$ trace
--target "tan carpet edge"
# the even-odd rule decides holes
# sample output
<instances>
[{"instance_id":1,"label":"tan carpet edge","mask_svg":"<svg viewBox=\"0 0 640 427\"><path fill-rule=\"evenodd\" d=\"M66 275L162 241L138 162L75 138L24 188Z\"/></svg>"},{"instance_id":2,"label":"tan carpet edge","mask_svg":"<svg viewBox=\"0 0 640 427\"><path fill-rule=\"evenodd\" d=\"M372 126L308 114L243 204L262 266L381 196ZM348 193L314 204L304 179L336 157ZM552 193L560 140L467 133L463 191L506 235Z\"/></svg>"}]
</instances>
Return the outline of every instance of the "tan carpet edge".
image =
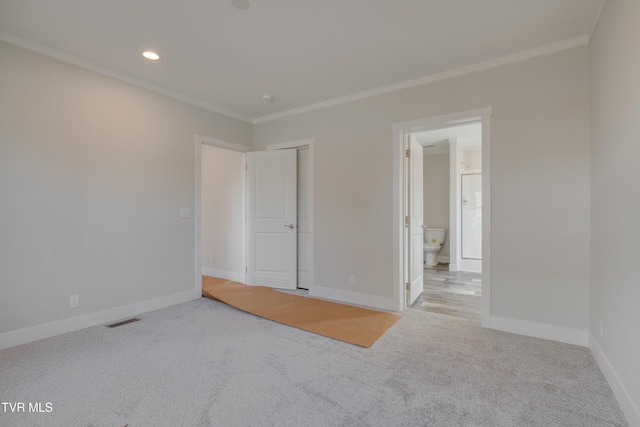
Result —
<instances>
[{"instance_id":1,"label":"tan carpet edge","mask_svg":"<svg viewBox=\"0 0 640 427\"><path fill-rule=\"evenodd\" d=\"M264 286L248 286L232 281L207 276L203 276L202 283L203 296L219 300L229 305L264 318L328 337L368 348L394 324L400 319L399 315L332 302L310 297L288 294Z\"/></svg>"}]
</instances>

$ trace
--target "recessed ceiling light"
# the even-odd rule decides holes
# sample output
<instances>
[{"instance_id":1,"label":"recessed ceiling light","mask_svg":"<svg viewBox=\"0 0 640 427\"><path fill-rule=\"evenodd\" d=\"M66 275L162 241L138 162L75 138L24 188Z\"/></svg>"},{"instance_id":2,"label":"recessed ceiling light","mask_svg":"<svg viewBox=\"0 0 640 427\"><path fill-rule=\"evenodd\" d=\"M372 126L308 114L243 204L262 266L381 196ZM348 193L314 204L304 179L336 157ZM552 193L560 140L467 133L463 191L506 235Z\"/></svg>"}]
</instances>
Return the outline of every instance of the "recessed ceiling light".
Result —
<instances>
[{"instance_id":1,"label":"recessed ceiling light","mask_svg":"<svg viewBox=\"0 0 640 427\"><path fill-rule=\"evenodd\" d=\"M273 94L265 92L261 94L262 99L269 102L273 101Z\"/></svg>"},{"instance_id":2,"label":"recessed ceiling light","mask_svg":"<svg viewBox=\"0 0 640 427\"><path fill-rule=\"evenodd\" d=\"M160 55L155 52L151 51L144 51L143 53L142 51L142 56L149 60L156 61L160 59Z\"/></svg>"},{"instance_id":3,"label":"recessed ceiling light","mask_svg":"<svg viewBox=\"0 0 640 427\"><path fill-rule=\"evenodd\" d=\"M248 9L250 5L249 1L245 0L231 0L231 3L233 7L240 10L244 10Z\"/></svg>"}]
</instances>

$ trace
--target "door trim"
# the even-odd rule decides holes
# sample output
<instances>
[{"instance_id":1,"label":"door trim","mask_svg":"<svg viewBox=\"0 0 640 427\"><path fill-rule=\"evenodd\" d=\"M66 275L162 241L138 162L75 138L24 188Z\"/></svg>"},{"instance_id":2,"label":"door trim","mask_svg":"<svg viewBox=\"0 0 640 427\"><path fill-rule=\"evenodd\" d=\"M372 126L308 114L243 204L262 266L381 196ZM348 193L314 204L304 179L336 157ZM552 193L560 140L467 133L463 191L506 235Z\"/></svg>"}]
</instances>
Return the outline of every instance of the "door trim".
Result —
<instances>
[{"instance_id":1,"label":"door trim","mask_svg":"<svg viewBox=\"0 0 640 427\"><path fill-rule=\"evenodd\" d=\"M194 180L195 178L194 211L195 257L195 290L201 293L202 285L202 257L201 202L201 176L202 172L201 168L202 144L204 144L242 153L243 152L242 169L246 169L246 152L251 151L250 147L213 138L197 134L194 134L195 167ZM241 245L242 251L242 271L246 271L246 224L243 220L242 225ZM246 174L242 172L242 216L246 217ZM241 273L245 278L244 282L246 282L246 273Z\"/></svg>"},{"instance_id":2,"label":"door trim","mask_svg":"<svg viewBox=\"0 0 640 427\"><path fill-rule=\"evenodd\" d=\"M267 150L290 149L294 148L297 149L309 148L308 178L309 186L309 221L310 225L309 240L309 250L308 254L309 272L308 282L309 290L309 295L313 296L315 295L314 286L314 166L315 138L310 138L294 141L269 145L265 149Z\"/></svg>"},{"instance_id":3,"label":"door trim","mask_svg":"<svg viewBox=\"0 0 640 427\"><path fill-rule=\"evenodd\" d=\"M405 165L406 169L404 202L405 210L404 214L408 220L405 229L405 245L404 250L407 263L405 271L405 285L409 286L409 292L405 292L405 304L410 307L424 290L424 212L423 208L424 204L424 172L424 159L423 148L416 140L412 133L407 135L405 148L410 155L405 157ZM419 226L416 230L415 217L416 204L422 213ZM415 162L420 162L420 178L416 184ZM419 241L415 242L414 238L417 230L420 235ZM416 264L416 257L420 256L420 262ZM419 197L419 204L416 203L417 193ZM417 269L420 273L415 275ZM415 189L420 189L416 193Z\"/></svg>"},{"instance_id":4,"label":"door trim","mask_svg":"<svg viewBox=\"0 0 640 427\"><path fill-rule=\"evenodd\" d=\"M490 327L491 305L491 209L490 130L490 117L492 113L492 106L478 109L431 117L393 124L392 128L393 136L392 142L393 152L393 195L392 199L393 207L393 275L394 279L393 294L393 301L399 312L406 309L405 284L404 227L404 199L406 170L404 164L404 142L405 134L480 121L482 125L483 203L483 225L482 296L482 319L481 323L483 327Z\"/></svg>"}]
</instances>

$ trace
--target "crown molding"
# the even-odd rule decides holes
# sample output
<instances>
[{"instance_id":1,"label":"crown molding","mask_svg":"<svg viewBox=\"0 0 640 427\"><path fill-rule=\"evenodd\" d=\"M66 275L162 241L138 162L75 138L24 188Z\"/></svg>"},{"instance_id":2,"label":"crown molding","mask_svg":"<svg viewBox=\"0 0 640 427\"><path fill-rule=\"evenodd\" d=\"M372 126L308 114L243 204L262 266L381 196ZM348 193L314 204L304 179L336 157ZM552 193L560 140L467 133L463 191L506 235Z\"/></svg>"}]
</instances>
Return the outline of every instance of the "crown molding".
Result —
<instances>
[{"instance_id":1,"label":"crown molding","mask_svg":"<svg viewBox=\"0 0 640 427\"><path fill-rule=\"evenodd\" d=\"M252 123L257 124L315 110L392 92L464 75L497 67L533 58L550 54L588 44L589 40L589 35L583 35L574 38L524 51L477 63L403 82L326 101L254 119Z\"/></svg>"},{"instance_id":2,"label":"crown molding","mask_svg":"<svg viewBox=\"0 0 640 427\"><path fill-rule=\"evenodd\" d=\"M605 5L607 1L608 0L602 0L598 12L594 18L590 26L588 34L588 41L590 42L591 39L596 29L603 11Z\"/></svg>"},{"instance_id":3,"label":"crown molding","mask_svg":"<svg viewBox=\"0 0 640 427\"><path fill-rule=\"evenodd\" d=\"M595 29L602 9L592 24L590 33L570 39L505 56L410 80L310 105L252 119L243 115L202 101L115 70L24 38L5 32L0 30L0 39L10 43L101 74L159 93L204 109L252 124L257 124L287 117L302 113L355 101L404 89L427 84L497 67L533 58L550 54L588 44L592 33ZM606 1L602 3L603 8Z\"/></svg>"},{"instance_id":4,"label":"crown molding","mask_svg":"<svg viewBox=\"0 0 640 427\"><path fill-rule=\"evenodd\" d=\"M75 56L50 47L0 30L0 40L7 42L32 51L99 73L167 96L207 110L249 123L254 123L251 118L179 93L155 84L147 82L143 80L90 61Z\"/></svg>"}]
</instances>

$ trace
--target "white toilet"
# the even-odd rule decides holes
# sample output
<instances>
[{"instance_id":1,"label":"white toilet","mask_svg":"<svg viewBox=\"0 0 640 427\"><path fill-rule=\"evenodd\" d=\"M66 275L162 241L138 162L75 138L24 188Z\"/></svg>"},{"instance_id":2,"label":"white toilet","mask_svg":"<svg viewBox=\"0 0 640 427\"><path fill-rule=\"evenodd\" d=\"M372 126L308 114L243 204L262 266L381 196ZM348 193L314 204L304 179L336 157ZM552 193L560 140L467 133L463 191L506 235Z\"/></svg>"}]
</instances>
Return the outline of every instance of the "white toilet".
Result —
<instances>
[{"instance_id":1,"label":"white toilet","mask_svg":"<svg viewBox=\"0 0 640 427\"><path fill-rule=\"evenodd\" d=\"M424 236L425 242L423 246L424 250L425 260L425 266L433 266L437 265L437 255L441 249L441 245L444 243L446 235L446 230L441 228L428 228L424 227Z\"/></svg>"}]
</instances>

